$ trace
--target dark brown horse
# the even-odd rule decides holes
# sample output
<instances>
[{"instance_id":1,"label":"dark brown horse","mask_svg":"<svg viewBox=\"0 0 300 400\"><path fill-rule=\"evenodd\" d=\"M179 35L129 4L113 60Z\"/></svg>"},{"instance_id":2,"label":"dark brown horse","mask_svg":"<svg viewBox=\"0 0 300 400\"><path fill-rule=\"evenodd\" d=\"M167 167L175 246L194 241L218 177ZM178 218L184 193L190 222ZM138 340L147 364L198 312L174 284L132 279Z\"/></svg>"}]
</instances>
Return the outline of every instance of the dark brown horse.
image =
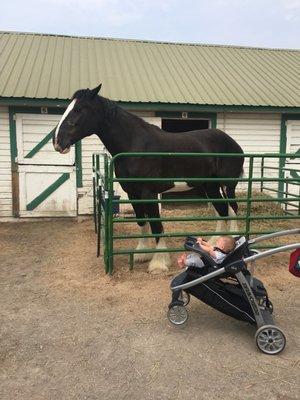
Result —
<instances>
[{"instance_id":1,"label":"dark brown horse","mask_svg":"<svg viewBox=\"0 0 300 400\"><path fill-rule=\"evenodd\" d=\"M118 159L115 166L116 177L150 177L154 178L181 177L210 177L219 178L219 182L211 182L203 183L186 181L185 189L199 189L199 193L204 191L208 198L221 199L225 196L234 199L237 181L222 181L223 178L237 178L242 174L244 158L242 149L232 138L225 133L217 129L206 129L181 133L168 133L119 107L117 103L98 95L101 85L92 90L86 89L75 92L69 105L58 124L53 141L55 150L63 154L69 151L70 146L83 138L92 134L97 134L109 152L113 155L125 152L188 152L211 153L239 153L241 157L150 157L135 157ZM177 191L177 185L171 181L166 182L122 183L122 187L127 193L130 200L139 199L157 199L159 193L173 190ZM136 254L135 260L139 261L152 258L149 267L149 272L166 271L170 263L169 253L157 253L153 256L148 254ZM132 204L137 218L155 218L160 217L158 204ZM237 204L234 200L230 202L216 202L212 204L219 216L235 216L237 212ZM163 234L162 222L139 222L143 233L150 233L150 227L153 234ZM137 249L150 248L148 239L140 239ZM166 248L165 239L157 237L156 242L157 249ZM231 221L230 230L236 230L236 221ZM219 223L217 230L223 230Z\"/></svg>"}]
</instances>

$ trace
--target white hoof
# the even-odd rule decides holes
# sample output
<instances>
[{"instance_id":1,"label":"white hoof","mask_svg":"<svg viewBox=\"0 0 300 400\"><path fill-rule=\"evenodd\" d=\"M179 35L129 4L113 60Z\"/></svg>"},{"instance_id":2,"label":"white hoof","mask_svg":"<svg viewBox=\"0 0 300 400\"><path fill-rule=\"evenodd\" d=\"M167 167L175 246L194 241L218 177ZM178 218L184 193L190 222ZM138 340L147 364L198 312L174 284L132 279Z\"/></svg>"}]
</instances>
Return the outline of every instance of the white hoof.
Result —
<instances>
[{"instance_id":1,"label":"white hoof","mask_svg":"<svg viewBox=\"0 0 300 400\"><path fill-rule=\"evenodd\" d=\"M153 257L149 265L148 269L149 273L154 274L158 274L166 272L168 272L171 265L171 259L169 253L156 253Z\"/></svg>"}]
</instances>

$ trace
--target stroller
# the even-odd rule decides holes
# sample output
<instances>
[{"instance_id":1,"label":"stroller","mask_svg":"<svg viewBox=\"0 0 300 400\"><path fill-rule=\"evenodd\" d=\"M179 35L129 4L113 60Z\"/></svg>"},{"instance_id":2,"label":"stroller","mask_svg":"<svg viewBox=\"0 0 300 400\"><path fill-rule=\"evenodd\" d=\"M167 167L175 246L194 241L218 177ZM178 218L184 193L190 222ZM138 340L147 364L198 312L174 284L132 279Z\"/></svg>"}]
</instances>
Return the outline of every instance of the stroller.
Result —
<instances>
[{"instance_id":1,"label":"stroller","mask_svg":"<svg viewBox=\"0 0 300 400\"><path fill-rule=\"evenodd\" d=\"M296 243L279 247L262 252L249 248L249 246L268 239L286 235L300 234L299 228L261 236L248 241L243 236L236 238L236 248L228 254L221 264L217 264L199 245L196 238L190 236L186 238L185 249L200 254L204 267L189 267L183 272L176 276L171 282L172 300L169 306L168 319L173 325L182 325L188 320L188 313L186 307L190 300L191 295L223 313L239 320L245 321L257 326L255 337L256 345L265 354L278 354L285 348L286 339L282 330L274 324L272 315L273 307L263 283L252 275L247 268L248 264L252 264L257 260L281 252L300 248L300 243Z\"/></svg>"}]
</instances>

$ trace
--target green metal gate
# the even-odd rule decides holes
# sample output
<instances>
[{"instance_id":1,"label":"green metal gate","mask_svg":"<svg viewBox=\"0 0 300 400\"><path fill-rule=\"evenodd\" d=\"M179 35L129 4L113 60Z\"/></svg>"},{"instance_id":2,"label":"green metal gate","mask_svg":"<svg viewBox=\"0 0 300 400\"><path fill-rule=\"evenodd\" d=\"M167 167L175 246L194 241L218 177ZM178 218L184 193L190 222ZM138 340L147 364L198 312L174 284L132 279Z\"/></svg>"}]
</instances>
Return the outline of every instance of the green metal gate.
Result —
<instances>
[{"instance_id":1,"label":"green metal gate","mask_svg":"<svg viewBox=\"0 0 300 400\"><path fill-rule=\"evenodd\" d=\"M138 250L131 248L124 248L120 249L115 247L115 241L152 237L184 237L188 235L203 236L226 235L228 231L178 231L153 235L135 234L131 235L114 232L114 225L143 221L149 222L159 220L155 218L120 217L114 213L114 207L119 204L138 203L190 203L203 204L209 202L229 202L234 199L191 198L161 199L156 200L150 199L135 200L131 201L123 199L118 200L114 198L114 182L160 182L165 181L184 182L188 181L207 182L219 181L219 178L198 177L140 178L115 178L114 171L116 160L127 157L240 157L240 154L192 153L120 153L111 158L106 154L93 154L94 221L97 234L97 255L100 256L100 246L103 246L105 272L111 274L114 270L114 256L124 254L128 255L130 268L133 268L133 257L135 253L177 252L182 251L184 247L174 247L160 250L153 248ZM244 235L248 238L254 235L272 233L277 230L257 230L253 224L254 221L278 221L295 220L299 221L300 217L300 169L294 168L290 177L285 176L279 166L288 159L300 161L300 154L244 154L247 172L246 176L238 178L222 178L223 182L236 180L242 186L235 201L244 207L244 214L233 217L199 216L176 216L159 218L160 222L178 222L236 220L243 222L244 228L230 234L237 235ZM267 213L257 214L253 209L257 203L267 204L274 203L282 205L282 212L278 215L271 215ZM287 206L295 203L299 204L295 212L287 212ZM288 187L297 187L297 192L292 194ZM273 245L268 245L263 248L275 247ZM272 170L271 177L266 174Z\"/></svg>"}]
</instances>

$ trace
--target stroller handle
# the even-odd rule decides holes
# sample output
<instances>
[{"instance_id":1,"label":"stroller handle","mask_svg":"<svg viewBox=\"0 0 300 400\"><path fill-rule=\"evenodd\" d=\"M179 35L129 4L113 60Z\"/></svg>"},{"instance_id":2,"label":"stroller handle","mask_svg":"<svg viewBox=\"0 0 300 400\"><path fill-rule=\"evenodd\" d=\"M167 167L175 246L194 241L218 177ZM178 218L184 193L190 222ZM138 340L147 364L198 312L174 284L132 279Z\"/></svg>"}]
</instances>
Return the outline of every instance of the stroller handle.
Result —
<instances>
[{"instance_id":1,"label":"stroller handle","mask_svg":"<svg viewBox=\"0 0 300 400\"><path fill-rule=\"evenodd\" d=\"M246 258L244 258L244 263L246 264L250 262L252 262L258 259L266 257L272 255L277 254L277 253L300 248L300 243L293 243L295 244L286 245L282 246L272 249L262 252Z\"/></svg>"},{"instance_id":2,"label":"stroller handle","mask_svg":"<svg viewBox=\"0 0 300 400\"><path fill-rule=\"evenodd\" d=\"M263 235L259 237L249 240L248 243L251 244L257 243L262 241L282 236L296 234L300 234L300 230L299 228L295 228L297 229L285 230L276 232L269 234Z\"/></svg>"},{"instance_id":3,"label":"stroller handle","mask_svg":"<svg viewBox=\"0 0 300 400\"><path fill-rule=\"evenodd\" d=\"M202 283L212 278L222 275L228 271L230 267L237 263L229 264L229 265L225 267L220 268L212 272L191 281L184 284L173 287L171 285L171 291L178 290L183 290L194 286L200 283ZM277 248L268 250L264 252L251 256L239 261L241 262L240 266L243 267L243 265L261 258L263 258L277 253L295 249L300 248L300 243L295 243L293 244L281 246Z\"/></svg>"}]
</instances>

